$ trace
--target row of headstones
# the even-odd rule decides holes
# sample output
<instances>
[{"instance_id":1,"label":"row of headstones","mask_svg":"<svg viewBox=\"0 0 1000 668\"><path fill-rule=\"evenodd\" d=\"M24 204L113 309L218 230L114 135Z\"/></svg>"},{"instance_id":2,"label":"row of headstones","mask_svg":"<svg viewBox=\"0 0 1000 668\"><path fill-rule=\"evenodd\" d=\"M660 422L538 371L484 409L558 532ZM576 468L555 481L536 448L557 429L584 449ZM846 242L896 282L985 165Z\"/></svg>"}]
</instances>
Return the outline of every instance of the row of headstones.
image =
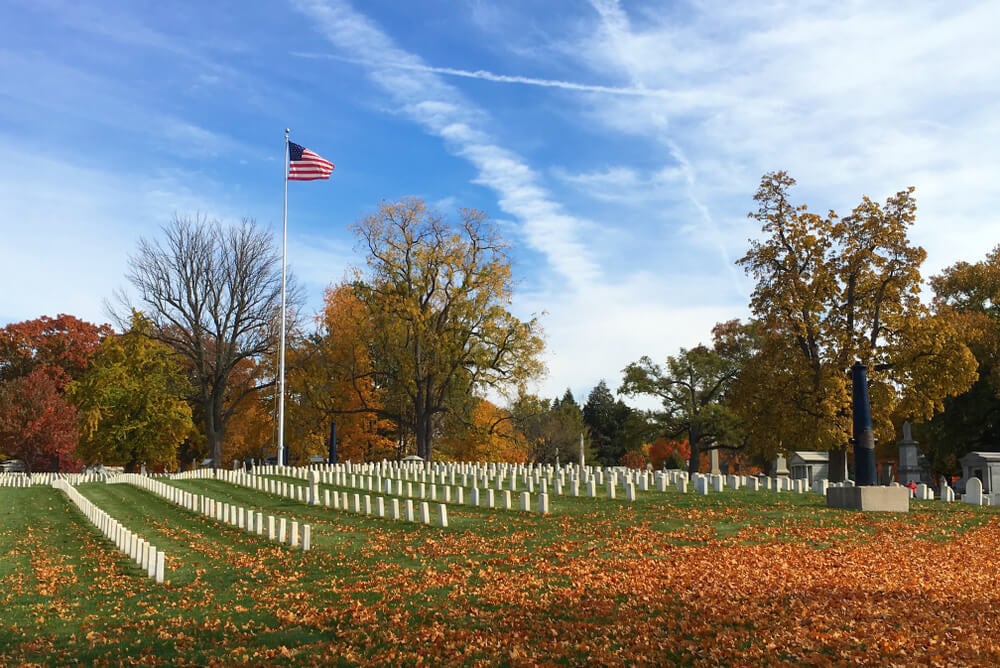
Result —
<instances>
[{"instance_id":1,"label":"row of headstones","mask_svg":"<svg viewBox=\"0 0 1000 668\"><path fill-rule=\"evenodd\" d=\"M349 482L351 477L361 478L366 476L376 478L399 480L407 482L460 486L470 488L477 487L501 489L507 487L513 492L522 487L533 493L545 481L551 486L558 481L564 486L572 480L579 480L584 483L595 477L598 485L604 485L606 478L614 478L620 485L629 482L640 484L640 479L646 479L649 485L650 475L647 471L623 471L590 467L517 464L481 463L459 462L435 463L429 468L422 464L389 462L383 462L359 464L323 464L306 467L294 467L270 465L255 467L254 472L265 475L274 475L305 478L307 470L318 470L330 484L345 486L357 486Z\"/></svg>"},{"instance_id":2,"label":"row of headstones","mask_svg":"<svg viewBox=\"0 0 1000 668\"><path fill-rule=\"evenodd\" d=\"M538 464L489 462L434 462L430 464L382 460L378 462L361 463L319 464L309 465L313 469L323 471L340 471L362 475L378 475L415 481L444 483L440 476L450 477L464 475L494 478L499 475L506 477L512 476L539 475L551 479L558 472L581 471L579 465L569 465L562 467ZM594 467L583 467L584 471L594 470ZM262 467L266 468L289 468L287 467ZM438 476L436 480L431 476Z\"/></svg>"},{"instance_id":3,"label":"row of headstones","mask_svg":"<svg viewBox=\"0 0 1000 668\"><path fill-rule=\"evenodd\" d=\"M680 492L687 493L690 486L695 494L706 495L712 492L721 492L727 489L736 490L744 488L750 491L765 491L803 493L814 492L825 496L829 483L826 479L815 480L811 487L806 479L793 479L783 476L773 478L769 477L727 475L695 473L689 477L685 471L671 470L665 473L661 479L657 473L657 489L662 492L667 484L673 485Z\"/></svg>"},{"instance_id":4,"label":"row of headstones","mask_svg":"<svg viewBox=\"0 0 1000 668\"><path fill-rule=\"evenodd\" d=\"M720 493L725 486L736 490L744 483L749 490L767 489L774 491L790 491L802 493L808 490L806 479L792 479L782 476L771 478L728 476L715 475L694 474L695 492L699 494L708 494L710 489ZM975 505L989 505L989 496L983 494L981 481L975 478L970 481L962 498L963 502ZM816 479L811 486L812 491L825 496L829 487L852 486L853 482L831 483L825 479ZM920 483L911 492L911 498L922 500L935 500L934 490L927 484ZM946 483L942 483L938 498L945 502L954 502L956 498L954 490ZM679 490L686 492L685 474L679 471L674 479ZM894 486L902 486L895 482Z\"/></svg>"},{"instance_id":5,"label":"row of headstones","mask_svg":"<svg viewBox=\"0 0 1000 668\"><path fill-rule=\"evenodd\" d=\"M290 532L286 517L266 516L266 526L264 513L231 504L225 503L204 495L197 495L139 474L120 474L109 479L108 484L121 483L130 484L150 492L172 503L215 520L258 535L265 535L265 525L267 539L308 551L311 546L311 526L307 524L302 525L300 534L299 522L295 520L290 521Z\"/></svg>"},{"instance_id":6,"label":"row of headstones","mask_svg":"<svg viewBox=\"0 0 1000 668\"><path fill-rule=\"evenodd\" d=\"M684 470L670 470L653 474L647 471L625 470L607 470L608 478L605 482L605 471L572 465L565 467L468 463L444 463L449 470L428 473L423 464L402 464L386 461L369 464L315 465L311 467L287 467L279 466L257 467L257 472L305 478L310 470L319 471L324 483L370 490L385 487L386 494L392 494L392 484L398 496L414 496L411 480L455 480L457 475L462 477L461 484L477 489L480 482L495 483L497 491L503 491L505 470L519 472L528 492L534 493L536 482L543 494L549 494L548 483L554 480L553 493L561 496L567 487L575 497L580 494L580 481L585 481L587 496L597 497L596 484L604 487L608 498L616 498L616 485L624 485L626 501L635 501L636 485L640 491L648 491L652 487L663 493L670 484L686 494L690 481L696 494L707 495L710 491L721 492L724 488L804 493L811 491L824 496L830 486L852 485L851 481L832 483L825 479L815 479L811 485L806 479L795 479L784 476L768 477L695 473L690 479ZM982 494L980 482L980 491L967 491L961 500L975 505L989 505L989 497ZM935 499L934 490L922 483L910 494L913 498L931 500ZM955 501L954 490L943 484L939 498L947 502ZM518 478L513 474L509 480L510 491L516 491ZM420 481L420 490L415 496L426 497L425 483ZM560 477L565 471L571 476L568 484ZM431 499L436 500L434 486L431 482ZM460 487L458 503L462 503ZM379 476L400 476L388 479Z\"/></svg>"},{"instance_id":7,"label":"row of headstones","mask_svg":"<svg viewBox=\"0 0 1000 668\"><path fill-rule=\"evenodd\" d=\"M433 465L443 470L432 469L429 473L422 464L404 464L381 462L364 464L314 465L310 468L270 466L256 468L260 473L306 478L310 469L319 471L324 483L358 488L382 488L386 476L395 481L398 495L405 495L398 490L410 481L450 482L467 487L493 487L499 491L506 487L515 492L520 484L534 494L536 487L543 493L579 495L581 483L589 496L598 496L594 485L603 487L609 498L615 498L615 487L624 487L626 500L634 500L636 491L665 491L670 485L687 491L682 481L689 481L698 493L706 493L710 490L720 491L724 488L760 490L826 493L827 480L816 480L811 487L807 480L780 476L775 478L750 476L694 474L690 479L684 470L673 470L653 472L628 469L602 469L593 467L538 465L513 465L473 463L446 463Z\"/></svg>"},{"instance_id":8,"label":"row of headstones","mask_svg":"<svg viewBox=\"0 0 1000 668\"><path fill-rule=\"evenodd\" d=\"M606 479L601 470L585 477L571 477L567 483L557 474L551 489L556 495L581 496L581 482L585 495L591 497L605 495L610 499L616 499L619 483L624 489L626 501L636 501L637 491L645 492L654 489L664 493L671 484L685 494L688 489L688 474L680 469L652 474L644 471L611 471ZM255 470L264 474L281 475L305 479L317 475L324 484L371 490L383 490L389 495L406 496L427 497L427 483L415 483L402 478L384 478L379 476L377 465L364 465L375 469L375 475L348 472L353 468L364 468L345 465L324 466L318 467L259 467ZM706 494L711 490L721 492L724 488L737 489L744 486L751 490L766 489L776 491L792 491L803 493L810 490L807 481L790 479L786 477L768 478L695 474L691 479L696 493ZM477 498L492 492L492 487L478 492L478 476L474 473L471 480L463 479L463 483L473 484L472 493L480 495L470 504L481 505ZM517 490L516 476L509 479L510 490L504 490L504 479L499 475L495 480L497 493L509 493ZM550 492L549 481L542 476L538 483L540 493L546 495ZM821 494L826 493L826 480L814 483L813 490ZM527 492L535 493L534 476L526 477ZM430 499L437 500L435 483L430 483ZM445 502L452 502L450 489L445 486ZM462 504L462 487L457 487L457 503ZM234 475L253 475L237 471ZM510 509L510 504L506 503L502 507Z\"/></svg>"},{"instance_id":9,"label":"row of headstones","mask_svg":"<svg viewBox=\"0 0 1000 668\"><path fill-rule=\"evenodd\" d=\"M0 487L29 487L33 484L51 485L56 481L62 480L71 485L76 485L84 483L102 481L107 478L102 474L92 473L83 474L77 473L73 474L46 472L28 474L21 472L0 472Z\"/></svg>"},{"instance_id":10,"label":"row of headstones","mask_svg":"<svg viewBox=\"0 0 1000 668\"><path fill-rule=\"evenodd\" d=\"M147 577L154 578L156 583L163 583L165 578L165 554L133 531L131 531L83 495L65 479L58 478L50 482L51 486L62 491L105 536L122 552L137 563L146 573Z\"/></svg>"},{"instance_id":11,"label":"row of headstones","mask_svg":"<svg viewBox=\"0 0 1000 668\"><path fill-rule=\"evenodd\" d=\"M327 508L397 520L427 524L432 524L432 520L429 502L424 501L415 507L413 499L407 499L403 502L397 498L386 499L382 497L365 494L323 490L322 505ZM319 477L315 470L308 486L301 486L269 478L247 474L242 471L225 471L219 470L214 478L233 484L273 494L311 505L320 505ZM448 527L447 505L440 503L437 510L437 526Z\"/></svg>"},{"instance_id":12,"label":"row of headstones","mask_svg":"<svg viewBox=\"0 0 1000 668\"><path fill-rule=\"evenodd\" d=\"M436 484L416 483L362 476L358 479L356 474L351 474L344 486L375 492L381 491L388 496L410 497L420 500L443 501L439 508L439 524L446 527L446 503L465 504L464 487L452 488L446 485L439 489ZM219 471L217 477L232 483L287 497L311 505L317 505L319 497L318 483L337 484L337 479L332 473L314 470L302 469L283 473L295 473L296 477L304 474L308 480L308 487L296 485L239 471ZM508 510L513 510L514 506L510 490L504 490L497 496L493 490L481 490L472 488L469 498L469 505ZM348 493L333 491L331 504L331 490L324 490L324 506L360 512L358 502L360 495L355 493L353 506L348 507ZM548 493L538 494L537 511L543 514L550 513ZM531 493L526 491L520 494L520 511L532 511ZM400 519L399 515L393 511L391 519ZM375 514L385 516L376 510ZM394 500L390 499L390 506Z\"/></svg>"},{"instance_id":13,"label":"row of headstones","mask_svg":"<svg viewBox=\"0 0 1000 668\"><path fill-rule=\"evenodd\" d=\"M470 492L477 495L476 500L494 490L488 487L480 489L478 477L461 480L462 486L452 487L445 483L439 488L436 482L416 482L400 478L383 477L377 473L373 475L349 473L345 470L331 470L288 467L257 467L256 472L265 475L281 475L309 480L315 474L322 484L372 491L380 491L384 494L437 501L442 500L446 503L465 504L464 487L471 485ZM580 479L572 479L568 483L557 477L551 489L547 478L542 478L538 481L537 490L534 478L528 476L524 492L531 494L537 493L548 496L552 492L558 496L571 491L573 496L580 496ZM611 498L615 498L615 482L610 479L605 483L599 483L597 475L586 480L588 496L597 496L597 484L606 488ZM510 478L509 489L505 489L502 478L497 477L495 492L506 498L518 491L517 478ZM511 502L501 499L488 507L512 508ZM626 488L626 497L635 501L635 490L633 484L631 489ZM230 473L238 477L254 475L238 471ZM470 505L482 505L479 501L470 499ZM648 482L642 486L648 492Z\"/></svg>"}]
</instances>

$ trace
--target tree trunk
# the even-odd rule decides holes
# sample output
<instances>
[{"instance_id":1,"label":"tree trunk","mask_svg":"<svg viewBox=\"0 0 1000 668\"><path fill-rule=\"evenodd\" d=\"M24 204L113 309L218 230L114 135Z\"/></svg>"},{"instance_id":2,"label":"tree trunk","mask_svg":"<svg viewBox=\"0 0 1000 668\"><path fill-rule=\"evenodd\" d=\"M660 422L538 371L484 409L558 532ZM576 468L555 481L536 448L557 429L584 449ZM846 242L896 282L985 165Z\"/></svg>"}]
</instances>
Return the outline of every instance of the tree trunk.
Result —
<instances>
[{"instance_id":1,"label":"tree trunk","mask_svg":"<svg viewBox=\"0 0 1000 668\"><path fill-rule=\"evenodd\" d=\"M431 460L432 437L431 433L432 423L432 415L429 411L418 408L418 412L416 416L416 436L417 455L424 459L425 463Z\"/></svg>"},{"instance_id":2,"label":"tree trunk","mask_svg":"<svg viewBox=\"0 0 1000 668\"><path fill-rule=\"evenodd\" d=\"M206 436L213 467L217 469L222 467L222 442L224 430L221 414L222 412L221 397L215 397L214 393L204 403Z\"/></svg>"},{"instance_id":3,"label":"tree trunk","mask_svg":"<svg viewBox=\"0 0 1000 668\"><path fill-rule=\"evenodd\" d=\"M700 445L701 429L697 426L693 424L689 428L689 435L690 455L688 465L688 470L689 476L699 472L700 466Z\"/></svg>"}]
</instances>

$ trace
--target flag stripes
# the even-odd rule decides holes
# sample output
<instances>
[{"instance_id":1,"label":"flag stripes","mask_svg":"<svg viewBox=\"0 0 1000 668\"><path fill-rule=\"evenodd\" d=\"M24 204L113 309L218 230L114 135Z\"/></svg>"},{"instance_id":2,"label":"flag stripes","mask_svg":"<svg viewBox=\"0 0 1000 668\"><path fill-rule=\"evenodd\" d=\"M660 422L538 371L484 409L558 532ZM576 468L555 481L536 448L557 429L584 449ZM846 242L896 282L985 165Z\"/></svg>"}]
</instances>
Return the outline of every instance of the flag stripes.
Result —
<instances>
[{"instance_id":1,"label":"flag stripes","mask_svg":"<svg viewBox=\"0 0 1000 668\"><path fill-rule=\"evenodd\" d=\"M312 180L329 179L334 169L334 164L314 152L293 142L289 142L289 163L288 180L307 181Z\"/></svg>"}]
</instances>

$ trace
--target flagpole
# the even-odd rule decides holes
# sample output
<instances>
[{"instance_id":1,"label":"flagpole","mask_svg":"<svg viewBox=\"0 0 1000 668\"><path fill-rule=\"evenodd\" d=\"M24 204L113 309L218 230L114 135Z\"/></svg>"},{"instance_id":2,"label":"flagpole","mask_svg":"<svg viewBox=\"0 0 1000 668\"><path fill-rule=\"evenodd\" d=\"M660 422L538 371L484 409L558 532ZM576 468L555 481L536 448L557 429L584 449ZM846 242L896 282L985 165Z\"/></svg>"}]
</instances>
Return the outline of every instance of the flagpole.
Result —
<instances>
[{"instance_id":1,"label":"flagpole","mask_svg":"<svg viewBox=\"0 0 1000 668\"><path fill-rule=\"evenodd\" d=\"M289 164L289 137L290 129L286 128L285 133L284 168L284 191L283 214L282 245L281 290L280 332L279 355L279 389L277 447L277 465L285 464L284 451L284 407L285 385L285 350L286 328L286 257L287 235L287 188Z\"/></svg>"}]
</instances>

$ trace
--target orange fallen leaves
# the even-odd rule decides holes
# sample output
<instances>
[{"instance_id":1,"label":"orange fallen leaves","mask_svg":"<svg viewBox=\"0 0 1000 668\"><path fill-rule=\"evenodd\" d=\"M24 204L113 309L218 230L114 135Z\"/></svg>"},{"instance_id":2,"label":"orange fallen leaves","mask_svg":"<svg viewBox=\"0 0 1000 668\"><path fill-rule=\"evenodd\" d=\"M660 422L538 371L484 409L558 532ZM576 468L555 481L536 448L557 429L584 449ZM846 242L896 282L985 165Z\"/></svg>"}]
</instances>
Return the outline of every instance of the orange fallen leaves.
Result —
<instances>
[{"instance_id":1,"label":"orange fallen leaves","mask_svg":"<svg viewBox=\"0 0 1000 668\"><path fill-rule=\"evenodd\" d=\"M302 554L248 537L209 541L194 528L158 527L161 532L189 544L192 577L160 590L108 566L94 590L114 594L113 602L80 622L72 643L109 652L130 650L136 643L147 651L135 660L220 665L248 664L477 665L665 665L797 665L858 664L1000 665L1000 590L996 585L996 555L1000 553L1000 517L986 509L933 518L915 513L905 519L840 515L804 521L814 508L718 536L716 525L742 522L752 511L707 507L682 510L686 525L650 520L632 509L589 517L514 517L507 532L490 524L485 531L387 530L374 522L366 533L335 523L317 524L328 537L343 531L343 538ZM31 555L30 569L47 600L32 610L39 627L74 614L60 593L80 590L71 564L57 554L36 557L27 538L17 547ZM948 541L947 524L968 522L971 517L988 521ZM27 641L14 656L0 653L0 664L30 657ZM148 652L151 641L172 647L172 657Z\"/></svg>"}]
</instances>

